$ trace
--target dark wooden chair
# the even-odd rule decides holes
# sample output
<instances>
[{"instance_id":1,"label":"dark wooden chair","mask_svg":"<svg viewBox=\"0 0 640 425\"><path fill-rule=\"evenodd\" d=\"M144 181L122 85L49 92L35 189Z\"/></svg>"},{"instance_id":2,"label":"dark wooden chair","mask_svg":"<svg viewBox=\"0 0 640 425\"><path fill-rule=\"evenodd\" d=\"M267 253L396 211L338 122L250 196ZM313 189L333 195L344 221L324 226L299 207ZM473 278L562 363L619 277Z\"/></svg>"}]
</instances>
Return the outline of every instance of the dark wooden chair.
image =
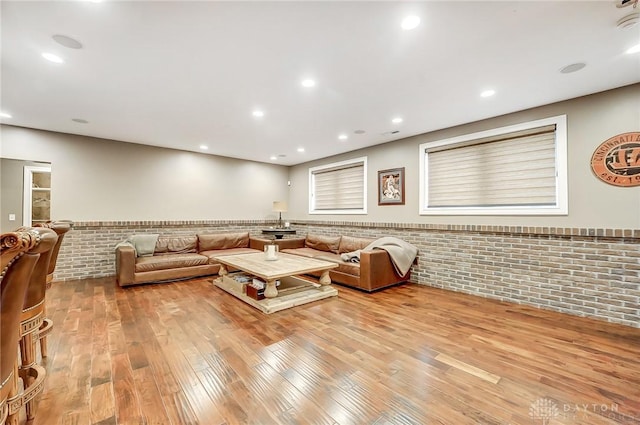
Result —
<instances>
[{"instance_id":1,"label":"dark wooden chair","mask_svg":"<svg viewBox=\"0 0 640 425\"><path fill-rule=\"evenodd\" d=\"M46 277L46 290L50 288L53 278L61 245L66 233L71 230L73 223L72 221L54 221L42 224L37 224L34 226L49 228L55 231L58 237L58 239L52 250ZM45 315L41 327L39 330L39 339L41 355L44 359L48 355L47 346L47 337L53 328L53 321Z\"/></svg>"},{"instance_id":2,"label":"dark wooden chair","mask_svg":"<svg viewBox=\"0 0 640 425\"><path fill-rule=\"evenodd\" d=\"M41 254L35 250L40 241L39 233L25 230L1 234L0 239L1 256L0 265L1 269L0 280L0 404L0 424L5 424L9 415L15 418L22 404L22 397L17 392L19 382L18 373L18 343L20 339L20 329L22 309L33 270Z\"/></svg>"}]
</instances>

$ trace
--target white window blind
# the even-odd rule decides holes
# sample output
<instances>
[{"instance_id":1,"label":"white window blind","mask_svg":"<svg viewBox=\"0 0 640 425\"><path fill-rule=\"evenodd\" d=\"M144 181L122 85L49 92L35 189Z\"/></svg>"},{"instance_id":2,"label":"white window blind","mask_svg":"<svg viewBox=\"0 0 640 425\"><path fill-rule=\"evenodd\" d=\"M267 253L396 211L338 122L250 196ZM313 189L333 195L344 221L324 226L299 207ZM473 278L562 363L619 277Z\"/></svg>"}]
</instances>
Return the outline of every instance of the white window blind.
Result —
<instances>
[{"instance_id":1,"label":"white window blind","mask_svg":"<svg viewBox=\"0 0 640 425\"><path fill-rule=\"evenodd\" d=\"M473 207L527 205L555 205L556 201L555 130L555 125L507 134L488 140L479 140L472 144L429 152L428 181L428 207L469 206Z\"/></svg>"},{"instance_id":2,"label":"white window blind","mask_svg":"<svg viewBox=\"0 0 640 425\"><path fill-rule=\"evenodd\" d=\"M563 115L421 144L420 214L488 215L495 214L564 215L568 213L566 116Z\"/></svg>"},{"instance_id":3,"label":"white window blind","mask_svg":"<svg viewBox=\"0 0 640 425\"><path fill-rule=\"evenodd\" d=\"M361 159L354 162L349 161L344 163L332 164L310 170L311 212L322 213L346 213L365 212L366 200L365 161Z\"/></svg>"}]
</instances>

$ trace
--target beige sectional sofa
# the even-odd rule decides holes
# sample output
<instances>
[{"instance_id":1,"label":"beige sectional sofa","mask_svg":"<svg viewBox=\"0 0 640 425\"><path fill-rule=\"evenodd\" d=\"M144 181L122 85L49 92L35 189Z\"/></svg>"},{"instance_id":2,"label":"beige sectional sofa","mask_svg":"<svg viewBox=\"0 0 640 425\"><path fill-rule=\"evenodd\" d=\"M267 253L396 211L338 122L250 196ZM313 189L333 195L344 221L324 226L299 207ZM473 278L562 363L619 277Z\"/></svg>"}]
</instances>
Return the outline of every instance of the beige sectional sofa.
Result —
<instances>
[{"instance_id":1,"label":"beige sectional sofa","mask_svg":"<svg viewBox=\"0 0 640 425\"><path fill-rule=\"evenodd\" d=\"M119 286L126 286L152 282L159 282L217 274L221 265L215 260L215 255L226 255L257 251L250 247L250 239L248 231L235 233L201 234L185 236L134 235L125 241L118 244L115 251L116 261L116 276ZM150 241L155 241L155 245L150 245Z\"/></svg>"}]
</instances>

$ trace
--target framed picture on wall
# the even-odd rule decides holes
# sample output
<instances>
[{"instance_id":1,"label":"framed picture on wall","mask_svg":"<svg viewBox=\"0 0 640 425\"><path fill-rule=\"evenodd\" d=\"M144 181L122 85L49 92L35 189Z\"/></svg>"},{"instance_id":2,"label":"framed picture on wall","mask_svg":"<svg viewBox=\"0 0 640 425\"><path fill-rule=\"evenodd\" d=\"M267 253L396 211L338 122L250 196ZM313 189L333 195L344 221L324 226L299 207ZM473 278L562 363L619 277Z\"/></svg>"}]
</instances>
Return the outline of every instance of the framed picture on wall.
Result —
<instances>
[{"instance_id":1,"label":"framed picture on wall","mask_svg":"<svg viewBox=\"0 0 640 425\"><path fill-rule=\"evenodd\" d=\"M405 168L405 167L378 171L378 190L379 194L378 199L378 205L405 205Z\"/></svg>"}]
</instances>

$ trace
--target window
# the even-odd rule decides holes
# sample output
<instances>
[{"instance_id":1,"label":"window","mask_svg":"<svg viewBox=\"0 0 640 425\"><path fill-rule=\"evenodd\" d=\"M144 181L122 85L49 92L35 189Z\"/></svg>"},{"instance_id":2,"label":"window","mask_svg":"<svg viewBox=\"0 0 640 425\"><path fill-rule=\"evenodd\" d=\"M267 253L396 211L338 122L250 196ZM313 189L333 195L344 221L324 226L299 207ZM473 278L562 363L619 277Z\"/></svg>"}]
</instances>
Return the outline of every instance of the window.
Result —
<instances>
[{"instance_id":1,"label":"window","mask_svg":"<svg viewBox=\"0 0 640 425\"><path fill-rule=\"evenodd\" d=\"M567 158L566 117L564 115L462 136L420 145L421 176L420 187L420 214L461 215L564 215L568 214L567 187Z\"/></svg>"},{"instance_id":2,"label":"window","mask_svg":"<svg viewBox=\"0 0 640 425\"><path fill-rule=\"evenodd\" d=\"M366 156L354 159L312 168L309 169L309 214L366 214L367 210L366 194L367 190L366 180L367 170Z\"/></svg>"}]
</instances>

